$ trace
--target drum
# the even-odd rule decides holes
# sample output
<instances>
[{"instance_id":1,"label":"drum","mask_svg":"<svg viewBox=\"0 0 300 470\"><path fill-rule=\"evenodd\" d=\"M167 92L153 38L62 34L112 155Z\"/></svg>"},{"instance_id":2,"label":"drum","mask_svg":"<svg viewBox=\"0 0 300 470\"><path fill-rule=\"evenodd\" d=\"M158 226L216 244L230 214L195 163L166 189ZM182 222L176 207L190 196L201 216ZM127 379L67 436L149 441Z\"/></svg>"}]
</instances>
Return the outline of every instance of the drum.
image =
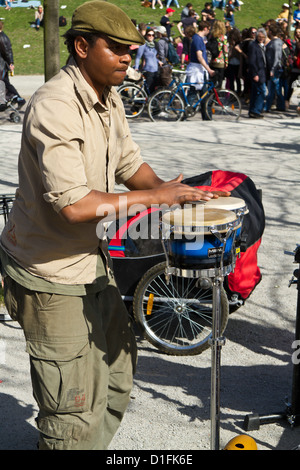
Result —
<instances>
[{"instance_id":1,"label":"drum","mask_svg":"<svg viewBox=\"0 0 300 470\"><path fill-rule=\"evenodd\" d=\"M162 237L166 242L166 250L170 266L182 269L195 269L195 270L219 267L220 264L225 265L232 264L235 253L235 238L236 232L240 227L240 220L234 212L223 209L208 208L206 205L193 205L187 209L177 209L174 211L165 213L162 217Z\"/></svg>"},{"instance_id":2,"label":"drum","mask_svg":"<svg viewBox=\"0 0 300 470\"><path fill-rule=\"evenodd\" d=\"M240 218L241 225L237 231L236 235L236 239L239 240L241 233L241 228L242 224L243 216L249 213L249 211L244 200L240 198L232 197L220 197L216 199L211 199L205 203L205 207L210 208L219 209L223 209L227 210L232 211Z\"/></svg>"}]
</instances>

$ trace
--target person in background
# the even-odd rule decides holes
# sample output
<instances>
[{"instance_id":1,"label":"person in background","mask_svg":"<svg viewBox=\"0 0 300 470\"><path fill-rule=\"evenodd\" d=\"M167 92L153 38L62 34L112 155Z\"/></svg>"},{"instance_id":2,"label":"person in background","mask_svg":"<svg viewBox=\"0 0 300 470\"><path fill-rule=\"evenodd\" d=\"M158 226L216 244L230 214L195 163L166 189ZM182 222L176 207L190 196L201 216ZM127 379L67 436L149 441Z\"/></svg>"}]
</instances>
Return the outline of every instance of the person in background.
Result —
<instances>
[{"instance_id":1,"label":"person in background","mask_svg":"<svg viewBox=\"0 0 300 470\"><path fill-rule=\"evenodd\" d=\"M160 25L165 27L167 32L167 36L170 40L171 36L171 29L174 25L175 24L171 22L170 19L176 11L171 8L167 8L166 11L165 16L164 14L160 21Z\"/></svg>"},{"instance_id":2,"label":"person in background","mask_svg":"<svg viewBox=\"0 0 300 470\"><path fill-rule=\"evenodd\" d=\"M257 119L263 118L263 114L264 102L266 94L267 69L266 66L265 43L267 35L265 28L258 28L257 35L255 40L250 42L248 49L248 60L249 74L251 81L250 101L249 108L249 117Z\"/></svg>"},{"instance_id":3,"label":"person in background","mask_svg":"<svg viewBox=\"0 0 300 470\"><path fill-rule=\"evenodd\" d=\"M36 30L38 31L43 24L44 13L43 6L40 5L35 13L35 22Z\"/></svg>"},{"instance_id":4,"label":"person in background","mask_svg":"<svg viewBox=\"0 0 300 470\"><path fill-rule=\"evenodd\" d=\"M195 15L194 9L190 9L189 12L189 16L178 23L177 26L179 32L183 39L182 38L183 49L182 53L180 57L181 65L181 69L184 69L185 59L185 57L189 55L190 50L191 38L187 33L186 35L186 30L191 26L193 26L196 31L197 27L197 21Z\"/></svg>"},{"instance_id":5,"label":"person in background","mask_svg":"<svg viewBox=\"0 0 300 470\"><path fill-rule=\"evenodd\" d=\"M197 20L195 12L192 8L191 10L190 8L188 17L184 18L184 19L177 23L177 27L180 34L183 38L185 36L184 32L185 32L186 27L193 25L196 29L197 27Z\"/></svg>"},{"instance_id":6,"label":"person in background","mask_svg":"<svg viewBox=\"0 0 300 470\"><path fill-rule=\"evenodd\" d=\"M287 80L288 90L287 90L285 107L288 108L290 103L290 100L292 96L294 91L293 84L295 80L297 80L300 74L300 25L297 25L294 32L294 39L291 44L292 48L291 61L291 68L288 75Z\"/></svg>"},{"instance_id":7,"label":"person in background","mask_svg":"<svg viewBox=\"0 0 300 470\"><path fill-rule=\"evenodd\" d=\"M176 48L176 52L180 58L183 51L183 47L182 38L179 36L178 36L174 38L173 43L174 41L174 47ZM187 59L188 61L188 56Z\"/></svg>"},{"instance_id":8,"label":"person in background","mask_svg":"<svg viewBox=\"0 0 300 470\"><path fill-rule=\"evenodd\" d=\"M189 2L190 3L187 3L185 7L183 9L181 13L181 22L185 17L186 19L189 15L189 10L192 9L193 9L193 4ZM196 17L198 21L199 17L199 16L196 12Z\"/></svg>"},{"instance_id":9,"label":"person in background","mask_svg":"<svg viewBox=\"0 0 300 470\"><path fill-rule=\"evenodd\" d=\"M241 75L243 79L243 90L242 95L246 104L249 104L250 98L251 80L249 76L248 55L248 51L249 45L256 37L257 29L252 27L250 28L246 28L241 32L241 36L242 40L240 46L242 53L241 57L242 61L241 71Z\"/></svg>"},{"instance_id":10,"label":"person in background","mask_svg":"<svg viewBox=\"0 0 300 470\"><path fill-rule=\"evenodd\" d=\"M7 35L3 32L3 23L4 22L0 21L0 79L4 82L6 89L7 99L12 101L17 104L19 110L25 105L26 101L25 99L21 97L16 89L10 82L9 77L9 73L13 75L14 71L14 61L12 47L11 42Z\"/></svg>"},{"instance_id":11,"label":"person in background","mask_svg":"<svg viewBox=\"0 0 300 470\"><path fill-rule=\"evenodd\" d=\"M237 0L228 0L227 4L226 6L231 8L234 12L235 9L240 10L240 2Z\"/></svg>"},{"instance_id":12,"label":"person in background","mask_svg":"<svg viewBox=\"0 0 300 470\"><path fill-rule=\"evenodd\" d=\"M157 55L157 51L154 39L155 39L155 31L152 29L148 29L145 36L145 44L141 45L138 49L136 55L134 67L135 70L141 70L146 79L146 83L148 87L150 93L152 93L159 84L159 65L163 64L158 60Z\"/></svg>"},{"instance_id":13,"label":"person in background","mask_svg":"<svg viewBox=\"0 0 300 470\"><path fill-rule=\"evenodd\" d=\"M297 8L294 12L293 14L294 26L300 25L300 1L298 2L297 2L294 4L298 7Z\"/></svg>"},{"instance_id":14,"label":"person in background","mask_svg":"<svg viewBox=\"0 0 300 470\"><path fill-rule=\"evenodd\" d=\"M178 0L171 0L167 0L166 6L167 10L173 2L174 1L175 4L177 8L180 8L180 6L178 2Z\"/></svg>"},{"instance_id":15,"label":"person in background","mask_svg":"<svg viewBox=\"0 0 300 470\"><path fill-rule=\"evenodd\" d=\"M211 18L211 14L213 11L211 2L206 2L204 6L204 8L201 12L201 20L203 21L207 21Z\"/></svg>"},{"instance_id":16,"label":"person in background","mask_svg":"<svg viewBox=\"0 0 300 470\"><path fill-rule=\"evenodd\" d=\"M225 9L224 16L224 21L229 23L232 29L233 27L234 29L235 23L234 14L233 9L229 6L228 5Z\"/></svg>"},{"instance_id":17,"label":"person in background","mask_svg":"<svg viewBox=\"0 0 300 470\"><path fill-rule=\"evenodd\" d=\"M285 101L283 93L282 86L281 77L283 72L282 65L283 41L278 36L280 32L280 28L279 25L270 25L269 29L268 34L270 41L266 47L266 54L267 66L269 75L268 86L268 92L264 109L265 112L269 112L273 103L276 94L277 100L277 111L285 111Z\"/></svg>"},{"instance_id":18,"label":"person in background","mask_svg":"<svg viewBox=\"0 0 300 470\"><path fill-rule=\"evenodd\" d=\"M12 5L11 1L9 1L5 0L5 8L6 10L10 10L12 6Z\"/></svg>"},{"instance_id":19,"label":"person in background","mask_svg":"<svg viewBox=\"0 0 300 470\"><path fill-rule=\"evenodd\" d=\"M161 64L161 66L166 66L168 63L167 56L168 58L168 51L169 41L167 37L166 29L162 26L159 26L155 28L156 38L155 46L157 50L157 58L158 60Z\"/></svg>"},{"instance_id":20,"label":"person in background","mask_svg":"<svg viewBox=\"0 0 300 470\"><path fill-rule=\"evenodd\" d=\"M198 25L198 32L195 32L192 38L190 52L190 61L187 67L186 72L187 82L197 83L195 85L191 86L188 93L188 97L189 103L193 103L194 100L197 99L197 90L202 94L205 89L205 81L208 76L212 77L216 73L209 67L206 46L206 39L210 29L210 23L201 21ZM204 99L201 103L202 112L202 116L204 120ZM190 26L191 30L194 27Z\"/></svg>"},{"instance_id":21,"label":"person in background","mask_svg":"<svg viewBox=\"0 0 300 470\"><path fill-rule=\"evenodd\" d=\"M190 52L190 62L187 68L187 77L188 81L198 83L199 85L196 89L200 89L202 88L205 75L205 72L207 72L209 76L213 76L215 73L210 67L208 63L206 45L206 38L210 31L210 25L208 22L204 22L200 21L198 25L198 31L192 37Z\"/></svg>"},{"instance_id":22,"label":"person in background","mask_svg":"<svg viewBox=\"0 0 300 470\"><path fill-rule=\"evenodd\" d=\"M228 58L228 66L225 74L227 78L227 88L240 94L241 92L241 82L240 78L241 74L241 62L242 56L241 43L242 39L240 31L236 28L233 28L228 34L227 38L228 38L229 51Z\"/></svg>"},{"instance_id":23,"label":"person in background","mask_svg":"<svg viewBox=\"0 0 300 470\"><path fill-rule=\"evenodd\" d=\"M215 10L215 8L219 8L223 10L225 10L226 4L226 0L212 0L212 6Z\"/></svg>"},{"instance_id":24,"label":"person in background","mask_svg":"<svg viewBox=\"0 0 300 470\"><path fill-rule=\"evenodd\" d=\"M289 15L289 5L288 3L284 3L282 6L282 10L278 15L277 19L280 20L284 19L288 19Z\"/></svg>"},{"instance_id":25,"label":"person in background","mask_svg":"<svg viewBox=\"0 0 300 470\"><path fill-rule=\"evenodd\" d=\"M140 34L144 37L145 37L147 29L147 25L144 23L142 22L138 24L138 30Z\"/></svg>"},{"instance_id":26,"label":"person in background","mask_svg":"<svg viewBox=\"0 0 300 470\"><path fill-rule=\"evenodd\" d=\"M240 11L241 9L241 4L240 0L232 0L231 2L233 7Z\"/></svg>"},{"instance_id":27,"label":"person in background","mask_svg":"<svg viewBox=\"0 0 300 470\"><path fill-rule=\"evenodd\" d=\"M163 5L161 1L162 0L152 0L152 9L153 9L157 8L155 6L157 2L158 4L160 9L163 9Z\"/></svg>"},{"instance_id":28,"label":"person in background","mask_svg":"<svg viewBox=\"0 0 300 470\"><path fill-rule=\"evenodd\" d=\"M169 40L167 36L165 27L161 26L157 26L155 29L156 37L155 46L157 50L157 57L159 65L159 85L164 86L168 86L172 80L172 66L168 63Z\"/></svg>"},{"instance_id":29,"label":"person in background","mask_svg":"<svg viewBox=\"0 0 300 470\"><path fill-rule=\"evenodd\" d=\"M216 88L222 88L225 70L228 65L228 44L226 35L225 24L221 20L216 20L213 25L208 41L206 45L207 50L210 50L212 57L211 56L210 67L215 73L212 79L214 83Z\"/></svg>"}]
</instances>

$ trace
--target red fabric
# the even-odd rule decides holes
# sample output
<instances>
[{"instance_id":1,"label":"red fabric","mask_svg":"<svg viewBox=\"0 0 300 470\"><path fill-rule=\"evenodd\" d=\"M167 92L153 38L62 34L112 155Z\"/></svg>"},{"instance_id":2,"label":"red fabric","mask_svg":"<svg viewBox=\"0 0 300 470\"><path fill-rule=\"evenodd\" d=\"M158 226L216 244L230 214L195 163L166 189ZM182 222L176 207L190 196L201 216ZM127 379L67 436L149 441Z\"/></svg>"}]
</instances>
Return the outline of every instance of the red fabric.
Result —
<instances>
[{"instance_id":1,"label":"red fabric","mask_svg":"<svg viewBox=\"0 0 300 470\"><path fill-rule=\"evenodd\" d=\"M297 69L300 69L300 52L299 50L297 54L297 58L295 64L295 65Z\"/></svg>"},{"instance_id":2,"label":"red fabric","mask_svg":"<svg viewBox=\"0 0 300 470\"><path fill-rule=\"evenodd\" d=\"M229 289L233 292L239 293L244 300L248 298L251 293L260 280L261 279L261 275L259 267L257 265L257 252L261 242L259 239L255 244L250 247L244 252L236 259L236 266L234 272L228 275L228 285Z\"/></svg>"},{"instance_id":3,"label":"red fabric","mask_svg":"<svg viewBox=\"0 0 300 470\"><path fill-rule=\"evenodd\" d=\"M141 219L152 212L158 210L157 208L149 208L132 217L132 218L126 221L128 222L122 225L116 232L114 236L110 241L108 246L108 250L111 244L115 249L110 251L110 255L114 257L126 257L124 251L118 250L115 248L118 247L124 246L124 237L126 238L128 230L131 224Z\"/></svg>"},{"instance_id":4,"label":"red fabric","mask_svg":"<svg viewBox=\"0 0 300 470\"><path fill-rule=\"evenodd\" d=\"M227 171L217 170L212 172L211 182L211 186L199 186L202 190L207 191L231 191L240 185L247 177L245 174Z\"/></svg>"}]
</instances>

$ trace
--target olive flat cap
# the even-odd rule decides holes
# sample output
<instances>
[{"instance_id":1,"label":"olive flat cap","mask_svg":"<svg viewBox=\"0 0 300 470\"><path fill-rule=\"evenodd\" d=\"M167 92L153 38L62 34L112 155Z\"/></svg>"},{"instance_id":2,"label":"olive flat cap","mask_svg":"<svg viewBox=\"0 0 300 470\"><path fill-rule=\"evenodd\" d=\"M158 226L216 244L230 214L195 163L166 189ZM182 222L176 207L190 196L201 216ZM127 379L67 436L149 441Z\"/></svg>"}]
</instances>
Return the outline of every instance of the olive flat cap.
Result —
<instances>
[{"instance_id":1,"label":"olive flat cap","mask_svg":"<svg viewBox=\"0 0 300 470\"><path fill-rule=\"evenodd\" d=\"M74 30L84 32L99 32L107 35L111 39L119 43L131 45L136 44L141 45L145 43L143 36L138 32L135 26L125 12L115 5L105 1L99 0L94 0L81 4L74 12L72 18L72 23L71 28Z\"/></svg>"}]
</instances>

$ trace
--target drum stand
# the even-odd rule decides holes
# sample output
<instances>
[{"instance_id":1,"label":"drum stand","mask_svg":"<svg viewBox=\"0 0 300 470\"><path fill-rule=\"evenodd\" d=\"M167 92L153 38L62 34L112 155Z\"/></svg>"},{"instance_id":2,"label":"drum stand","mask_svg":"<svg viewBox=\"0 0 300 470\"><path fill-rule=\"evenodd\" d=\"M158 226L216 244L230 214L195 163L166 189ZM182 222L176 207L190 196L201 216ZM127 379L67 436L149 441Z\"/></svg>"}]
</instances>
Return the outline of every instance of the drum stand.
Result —
<instances>
[{"instance_id":1,"label":"drum stand","mask_svg":"<svg viewBox=\"0 0 300 470\"><path fill-rule=\"evenodd\" d=\"M297 355L297 360L294 361L292 384L292 398L291 403L286 402L286 408L284 411L265 415L260 415L255 413L251 415L247 415L244 420L244 426L245 430L258 430L261 425L275 423L281 420L286 420L293 427L294 427L300 424L300 360ZM295 339L300 345L300 246L299 244L293 253L289 252L286 254L293 254L296 263L299 263L299 269L294 271L294 275L289 284L297 284L297 288L298 292L297 297L296 323L295 330Z\"/></svg>"},{"instance_id":2,"label":"drum stand","mask_svg":"<svg viewBox=\"0 0 300 470\"><path fill-rule=\"evenodd\" d=\"M211 399L210 408L211 430L211 435L210 442L211 450L220 450L220 392L221 370L221 350L223 345L225 345L225 337L220 336L221 332L221 290L223 283L224 274L229 274L228 269L224 273L223 262L223 258L227 240L232 232L231 227L226 233L224 237L219 233L212 229L212 232L223 244L221 259L219 268L215 268L215 273L212 279L213 305L212 320L212 336L210 340L211 352ZM234 249L232 249L232 271L234 268L235 256Z\"/></svg>"},{"instance_id":3,"label":"drum stand","mask_svg":"<svg viewBox=\"0 0 300 470\"><path fill-rule=\"evenodd\" d=\"M220 380L221 358L221 349L225 342L225 338L220 336L221 314L221 290L223 279L221 276L217 276L212 279L213 293L213 312L212 335L210 340L211 350L211 410L210 414L211 422L211 450L219 450L220 441L219 437L220 433Z\"/></svg>"},{"instance_id":4,"label":"drum stand","mask_svg":"<svg viewBox=\"0 0 300 470\"><path fill-rule=\"evenodd\" d=\"M223 266L223 261L226 244L234 229L230 227L224 235L220 233L211 226L211 233L215 235L222 243L222 251L220 254L220 262L218 267L206 269L192 270L182 270L170 266L167 250L164 242L162 243L166 258L166 280L168 283L168 276L171 274L179 275L183 277L190 277L209 278L212 286L213 307L212 310L212 335L209 340L211 348L211 395L210 410L211 432L210 442L211 450L220 450L220 390L221 368L221 351L222 347L225 343L225 337L221 337L221 291L224 277L234 270L236 258L235 245L235 231L234 238L234 242L232 243L231 260L232 264Z\"/></svg>"}]
</instances>

